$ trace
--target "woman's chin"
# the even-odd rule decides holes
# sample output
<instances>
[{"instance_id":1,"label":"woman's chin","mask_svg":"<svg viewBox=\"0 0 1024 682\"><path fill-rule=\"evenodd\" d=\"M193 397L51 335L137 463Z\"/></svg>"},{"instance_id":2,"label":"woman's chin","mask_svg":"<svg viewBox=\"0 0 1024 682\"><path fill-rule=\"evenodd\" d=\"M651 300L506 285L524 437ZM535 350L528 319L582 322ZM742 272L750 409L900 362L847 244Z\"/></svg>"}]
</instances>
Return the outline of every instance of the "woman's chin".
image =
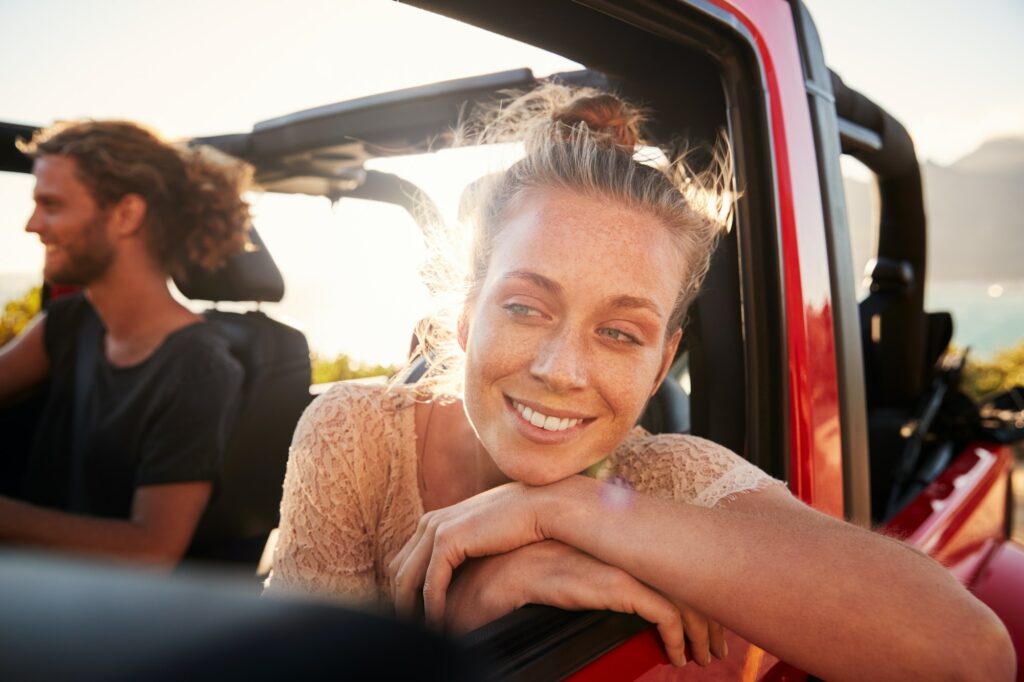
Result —
<instances>
[{"instance_id":1,"label":"woman's chin","mask_svg":"<svg viewBox=\"0 0 1024 682\"><path fill-rule=\"evenodd\" d=\"M559 467L555 468L540 466L527 462L505 461L507 462L497 462L499 468L508 478L530 486L544 486L569 477L580 472L576 470Z\"/></svg>"},{"instance_id":2,"label":"woman's chin","mask_svg":"<svg viewBox=\"0 0 1024 682\"><path fill-rule=\"evenodd\" d=\"M535 475L527 475L520 477L509 477L526 485L533 486L545 486L558 481L566 477L567 476Z\"/></svg>"}]
</instances>

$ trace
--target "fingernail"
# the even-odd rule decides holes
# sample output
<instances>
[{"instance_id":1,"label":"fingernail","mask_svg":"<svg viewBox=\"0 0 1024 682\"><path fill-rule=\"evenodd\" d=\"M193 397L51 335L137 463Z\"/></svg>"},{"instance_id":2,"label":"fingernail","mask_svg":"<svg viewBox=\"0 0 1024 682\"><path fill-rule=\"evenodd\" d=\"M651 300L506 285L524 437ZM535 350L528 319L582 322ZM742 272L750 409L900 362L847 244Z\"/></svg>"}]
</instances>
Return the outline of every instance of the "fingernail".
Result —
<instances>
[{"instance_id":1,"label":"fingernail","mask_svg":"<svg viewBox=\"0 0 1024 682\"><path fill-rule=\"evenodd\" d=\"M727 657L729 652L727 641L723 641L723 657Z\"/></svg>"}]
</instances>

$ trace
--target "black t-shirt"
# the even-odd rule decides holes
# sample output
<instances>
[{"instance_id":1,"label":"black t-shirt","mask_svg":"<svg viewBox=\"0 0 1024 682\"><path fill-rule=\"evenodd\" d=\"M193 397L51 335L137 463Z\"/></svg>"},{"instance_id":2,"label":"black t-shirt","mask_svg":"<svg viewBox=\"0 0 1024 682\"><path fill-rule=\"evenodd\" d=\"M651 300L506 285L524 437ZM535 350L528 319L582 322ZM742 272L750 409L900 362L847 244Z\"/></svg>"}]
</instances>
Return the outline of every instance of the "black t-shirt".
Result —
<instances>
[{"instance_id":1,"label":"black t-shirt","mask_svg":"<svg viewBox=\"0 0 1024 682\"><path fill-rule=\"evenodd\" d=\"M82 294L55 300L48 309L43 337L51 365L49 394L34 440L22 498L36 504L91 516L129 518L134 491L138 486L216 479L238 408L243 370L229 352L228 345L211 323L196 323L173 332L146 360L129 367L115 367L106 360L103 341L105 332L95 311ZM77 345L90 335L94 341L89 383L77 431L74 425Z\"/></svg>"}]
</instances>

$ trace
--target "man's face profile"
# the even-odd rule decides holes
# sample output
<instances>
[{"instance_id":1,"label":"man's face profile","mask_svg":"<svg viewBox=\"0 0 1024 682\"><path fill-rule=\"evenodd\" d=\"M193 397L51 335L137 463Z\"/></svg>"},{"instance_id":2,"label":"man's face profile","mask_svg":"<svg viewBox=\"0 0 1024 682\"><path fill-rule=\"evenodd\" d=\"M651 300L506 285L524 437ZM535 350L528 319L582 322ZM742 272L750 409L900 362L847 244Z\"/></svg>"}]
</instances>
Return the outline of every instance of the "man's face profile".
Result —
<instances>
[{"instance_id":1,"label":"man's face profile","mask_svg":"<svg viewBox=\"0 0 1024 682\"><path fill-rule=\"evenodd\" d=\"M87 187L78 177L77 163L73 158L61 155L43 155L35 161L33 172L36 179L34 194L35 208L26 226L26 231L36 233L46 248L44 274L46 281L56 284L72 286L86 286L104 274L114 259L114 249L107 233L109 211L100 209Z\"/></svg>"}]
</instances>

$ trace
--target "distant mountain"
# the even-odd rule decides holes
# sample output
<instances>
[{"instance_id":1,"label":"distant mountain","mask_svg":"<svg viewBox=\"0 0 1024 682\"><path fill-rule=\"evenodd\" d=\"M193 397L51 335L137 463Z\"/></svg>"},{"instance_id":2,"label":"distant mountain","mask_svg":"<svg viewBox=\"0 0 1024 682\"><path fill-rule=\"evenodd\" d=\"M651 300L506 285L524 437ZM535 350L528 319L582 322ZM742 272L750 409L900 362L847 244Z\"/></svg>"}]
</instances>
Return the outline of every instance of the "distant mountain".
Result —
<instances>
[{"instance_id":1,"label":"distant mountain","mask_svg":"<svg viewBox=\"0 0 1024 682\"><path fill-rule=\"evenodd\" d=\"M999 138L986 141L979 148L952 164L951 168L961 172L984 174L1011 174L1024 172L1024 138Z\"/></svg>"},{"instance_id":2,"label":"distant mountain","mask_svg":"<svg viewBox=\"0 0 1024 682\"><path fill-rule=\"evenodd\" d=\"M976 280L993 282L1024 280L1024 138L1001 138L987 141L974 151L948 166L927 162L922 167L926 212L928 223L928 277L933 281ZM857 276L873 253L876 227L874 189L867 183L845 179L852 248Z\"/></svg>"}]
</instances>

